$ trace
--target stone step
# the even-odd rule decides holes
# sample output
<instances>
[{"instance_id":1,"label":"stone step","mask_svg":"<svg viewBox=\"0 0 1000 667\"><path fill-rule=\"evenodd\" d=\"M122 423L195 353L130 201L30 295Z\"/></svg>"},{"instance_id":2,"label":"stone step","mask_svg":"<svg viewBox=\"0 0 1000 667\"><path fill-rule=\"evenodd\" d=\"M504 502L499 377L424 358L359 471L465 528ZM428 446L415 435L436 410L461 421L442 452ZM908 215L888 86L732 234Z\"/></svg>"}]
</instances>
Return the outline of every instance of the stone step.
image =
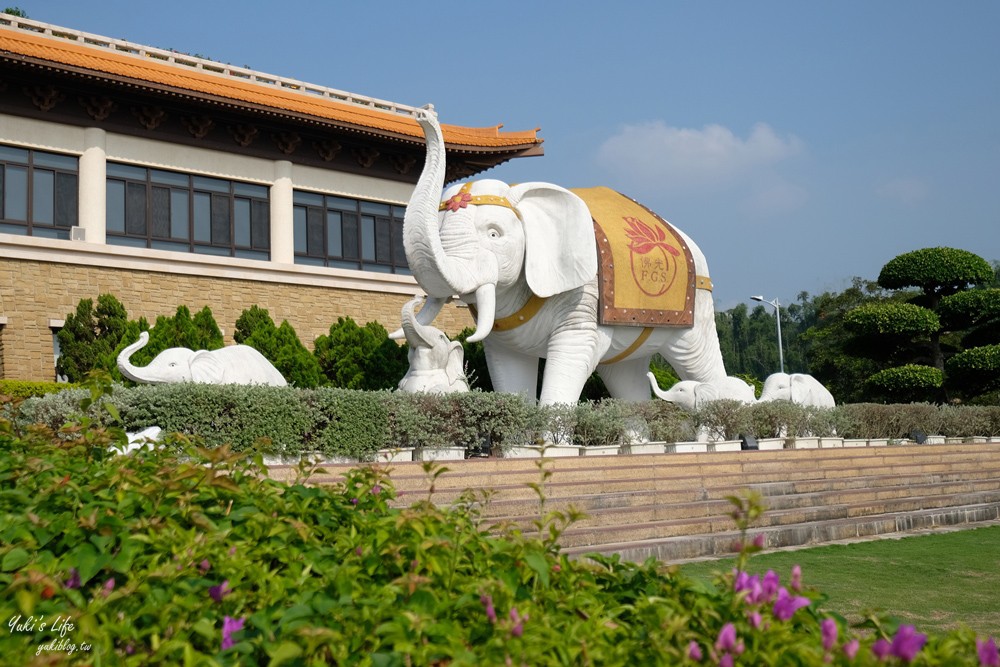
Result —
<instances>
[{"instance_id":1,"label":"stone step","mask_svg":"<svg viewBox=\"0 0 1000 667\"><path fill-rule=\"evenodd\" d=\"M935 509L958 508L975 505L992 506L1000 513L1000 490L922 497L900 498L872 503L849 503L767 511L758 522L759 529L795 524L821 523L844 520L864 522L872 515L906 513ZM560 545L570 547L659 539L671 537L690 536L731 531L734 527L733 521L727 514L706 512L702 517L650 519L639 515L629 517L616 525L589 525L582 521L566 529L560 539Z\"/></svg>"},{"instance_id":2,"label":"stone step","mask_svg":"<svg viewBox=\"0 0 1000 667\"><path fill-rule=\"evenodd\" d=\"M733 507L724 496L739 493L739 488L727 488L721 493L716 489L693 493L684 490L666 491L645 491L577 496L545 500L546 511L556 510L565 511L571 507L587 515L582 523L588 525L611 525L639 520L646 515L664 518L688 518L697 516L724 515ZM975 480L956 479L943 481L926 478L902 481L894 477L874 478L872 486L853 486L849 488L831 488L799 493L784 493L773 496L764 494L762 500L768 511L831 505L873 503L916 496L924 497L996 490L998 486L996 479L982 478ZM505 498L492 499L484 509L483 515L492 520L516 520L520 517L537 517L540 505L537 497L513 500Z\"/></svg>"},{"instance_id":3,"label":"stone step","mask_svg":"<svg viewBox=\"0 0 1000 667\"><path fill-rule=\"evenodd\" d=\"M1000 521L1000 503L984 503L872 515L861 518L846 518L820 522L814 521L765 527L751 531L751 535L762 534L765 540L765 549L772 549L816 545L848 540L869 539L949 526L968 525ZM591 545L566 546L561 550L571 557L581 557L593 553L609 555L617 554L626 560L641 562L651 557L666 562L673 562L735 555L735 545L742 536L736 530L723 530L712 533L673 536L647 540L632 540Z\"/></svg>"}]
</instances>

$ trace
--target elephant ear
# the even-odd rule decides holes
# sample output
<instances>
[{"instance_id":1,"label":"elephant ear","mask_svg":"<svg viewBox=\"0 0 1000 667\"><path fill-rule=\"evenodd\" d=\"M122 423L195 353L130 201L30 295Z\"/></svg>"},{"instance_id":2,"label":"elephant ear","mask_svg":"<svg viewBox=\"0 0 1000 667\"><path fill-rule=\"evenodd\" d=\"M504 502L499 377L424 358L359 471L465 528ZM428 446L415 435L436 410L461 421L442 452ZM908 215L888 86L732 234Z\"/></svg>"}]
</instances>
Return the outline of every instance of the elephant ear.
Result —
<instances>
[{"instance_id":1,"label":"elephant ear","mask_svg":"<svg viewBox=\"0 0 1000 667\"><path fill-rule=\"evenodd\" d=\"M592 217L583 200L565 188L546 183L532 182L512 186L508 197L520 214L524 228L525 240L525 273L527 282L533 293L541 297L547 297L582 286L593 278L597 271L597 251Z\"/></svg>"},{"instance_id":2,"label":"elephant ear","mask_svg":"<svg viewBox=\"0 0 1000 667\"><path fill-rule=\"evenodd\" d=\"M207 350L202 350L197 352L191 357L190 366L192 381L198 383L219 384L224 381L225 368L218 356Z\"/></svg>"},{"instance_id":3,"label":"elephant ear","mask_svg":"<svg viewBox=\"0 0 1000 667\"><path fill-rule=\"evenodd\" d=\"M708 383L698 383L693 389L697 406L701 407L706 403L720 399L717 387Z\"/></svg>"}]
</instances>

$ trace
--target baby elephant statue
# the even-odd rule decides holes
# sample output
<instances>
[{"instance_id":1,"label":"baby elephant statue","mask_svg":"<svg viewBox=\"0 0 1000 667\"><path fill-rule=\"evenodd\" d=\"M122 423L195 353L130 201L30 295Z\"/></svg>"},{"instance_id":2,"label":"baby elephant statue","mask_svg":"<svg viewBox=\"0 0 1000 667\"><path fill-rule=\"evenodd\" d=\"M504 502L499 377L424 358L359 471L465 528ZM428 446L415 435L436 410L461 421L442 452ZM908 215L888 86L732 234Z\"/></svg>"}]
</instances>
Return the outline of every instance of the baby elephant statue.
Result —
<instances>
[{"instance_id":1,"label":"baby elephant statue","mask_svg":"<svg viewBox=\"0 0 1000 667\"><path fill-rule=\"evenodd\" d=\"M156 384L186 382L210 384L258 384L276 386L287 386L286 381L279 371L258 351L252 347L244 345L233 345L214 350L204 350L194 351L187 348L170 348L161 352L145 367L134 366L130 361L131 356L148 343L149 335L146 331L140 333L138 341L124 348L117 358L118 368L125 377L135 382Z\"/></svg>"},{"instance_id":2,"label":"baby elephant statue","mask_svg":"<svg viewBox=\"0 0 1000 667\"><path fill-rule=\"evenodd\" d=\"M786 400L797 404L820 407L835 407L835 401L831 393L820 382L810 375L806 374L796 374L776 373L771 375L765 380L759 402Z\"/></svg>"},{"instance_id":3,"label":"baby elephant statue","mask_svg":"<svg viewBox=\"0 0 1000 667\"><path fill-rule=\"evenodd\" d=\"M659 386L654 375L650 371L647 375L654 392L659 398L671 402L688 411L694 411L700 409L705 403L722 399L731 399L747 404L756 402L754 388L742 379L730 376L711 382L699 382L687 380L677 382L669 390L662 390Z\"/></svg>"},{"instance_id":4,"label":"baby elephant statue","mask_svg":"<svg viewBox=\"0 0 1000 667\"><path fill-rule=\"evenodd\" d=\"M402 310L402 330L409 345L408 357L409 361L409 369L397 386L400 391L410 393L422 392L437 393L468 392L469 387L463 368L463 349L460 342L449 340L445 334L433 326L422 324L416 319L415 308L423 299L417 298L405 304Z\"/></svg>"}]
</instances>

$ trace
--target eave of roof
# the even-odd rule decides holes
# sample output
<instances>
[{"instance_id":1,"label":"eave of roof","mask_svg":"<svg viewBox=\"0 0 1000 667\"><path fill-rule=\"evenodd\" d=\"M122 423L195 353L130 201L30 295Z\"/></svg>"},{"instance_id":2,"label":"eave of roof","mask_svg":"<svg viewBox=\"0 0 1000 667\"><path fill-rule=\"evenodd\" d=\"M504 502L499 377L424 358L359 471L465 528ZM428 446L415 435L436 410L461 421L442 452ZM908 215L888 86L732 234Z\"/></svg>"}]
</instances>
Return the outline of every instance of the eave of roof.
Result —
<instances>
[{"instance_id":1,"label":"eave of roof","mask_svg":"<svg viewBox=\"0 0 1000 667\"><path fill-rule=\"evenodd\" d=\"M237 104L300 115L349 127L356 127L422 143L424 134L412 116L338 101L316 95L299 92L286 87L246 81L185 65L161 61L148 56L142 56L14 28L0 24L0 55L34 61L58 69L82 70L103 78L122 79L156 88L232 101ZM442 125L447 146L454 150L492 153L540 147L542 140L537 137L537 131L501 132L501 126L482 128Z\"/></svg>"}]
</instances>

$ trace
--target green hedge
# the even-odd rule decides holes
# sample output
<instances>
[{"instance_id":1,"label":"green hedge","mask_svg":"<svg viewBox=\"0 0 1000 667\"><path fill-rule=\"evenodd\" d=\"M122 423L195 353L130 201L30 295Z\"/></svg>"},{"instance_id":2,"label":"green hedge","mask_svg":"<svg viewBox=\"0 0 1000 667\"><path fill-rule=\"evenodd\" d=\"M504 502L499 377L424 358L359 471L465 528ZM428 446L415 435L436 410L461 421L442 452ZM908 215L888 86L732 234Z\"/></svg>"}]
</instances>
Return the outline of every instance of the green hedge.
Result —
<instances>
[{"instance_id":1,"label":"green hedge","mask_svg":"<svg viewBox=\"0 0 1000 667\"><path fill-rule=\"evenodd\" d=\"M927 404L847 404L830 409L806 407L782 401L746 405L726 400L712 402L692 415L665 401L630 402L608 399L599 402L541 407L530 405L516 395L477 391L450 395L409 394L384 391L371 392L333 388L304 389L260 386L178 384L129 387L115 386L111 396L126 431L139 431L154 424L164 430L201 438L210 447L230 446L236 451L257 451L271 455L294 456L313 453L372 461L379 449L402 447L433 448L456 446L496 452L531 443L543 436L553 443L588 446L625 444L636 435L655 441L691 441L699 429L717 438L737 439L745 433L759 438L780 436L841 436L851 438L907 438L916 432L960 437L1000 435L1000 405L938 406ZM88 396L87 389L74 389L25 400L18 408L16 422L22 432L31 423L41 423L56 431L80 414L79 402ZM89 417L110 427L107 417L92 409Z\"/></svg>"},{"instance_id":2,"label":"green hedge","mask_svg":"<svg viewBox=\"0 0 1000 667\"><path fill-rule=\"evenodd\" d=\"M77 386L76 384L53 382L13 380L0 380L0 396L7 396L17 399L25 399L33 397L38 397L66 390Z\"/></svg>"}]
</instances>

